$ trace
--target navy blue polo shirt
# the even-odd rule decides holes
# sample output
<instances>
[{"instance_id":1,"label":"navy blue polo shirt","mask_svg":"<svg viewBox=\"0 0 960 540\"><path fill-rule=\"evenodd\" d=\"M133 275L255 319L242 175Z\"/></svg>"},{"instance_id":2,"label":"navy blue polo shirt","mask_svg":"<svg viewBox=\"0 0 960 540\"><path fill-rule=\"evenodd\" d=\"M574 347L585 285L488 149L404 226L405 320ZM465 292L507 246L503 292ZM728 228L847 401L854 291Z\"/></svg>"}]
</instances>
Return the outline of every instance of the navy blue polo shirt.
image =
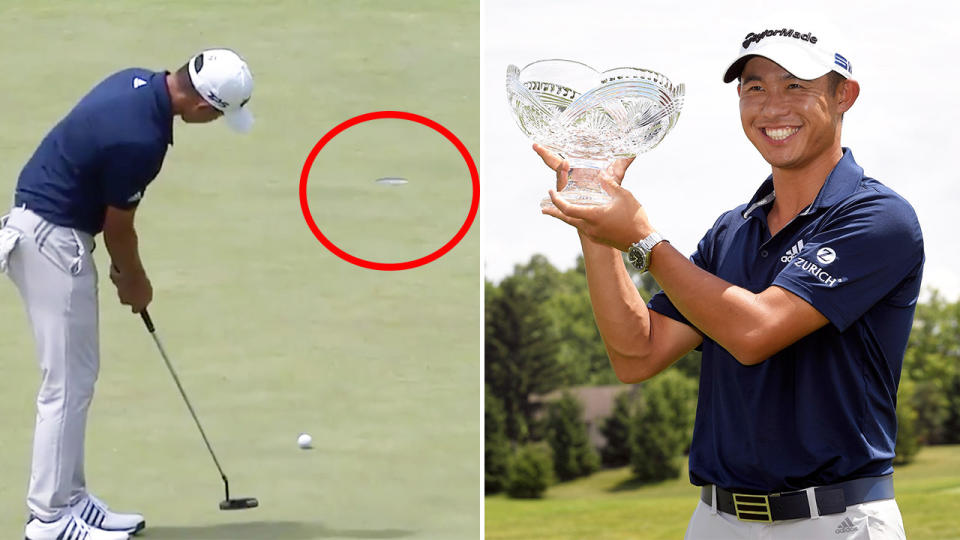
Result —
<instances>
[{"instance_id":1,"label":"navy blue polo shirt","mask_svg":"<svg viewBox=\"0 0 960 540\"><path fill-rule=\"evenodd\" d=\"M897 429L895 405L902 364L921 283L924 253L921 229L912 206L892 190L864 174L847 148L813 203L771 239L766 217L774 198L772 177L767 179L750 202L722 215L701 241L691 260L698 266L735 285L759 293L772 285L784 288L808 302L828 319L830 323L757 365L745 366L709 337L703 337L699 398L689 461L690 479L694 485L715 484L723 488L778 492L891 473ZM690 324L662 292L652 298L648 307L673 319Z\"/></svg>"},{"instance_id":2,"label":"navy blue polo shirt","mask_svg":"<svg viewBox=\"0 0 960 540\"><path fill-rule=\"evenodd\" d=\"M172 142L172 106L165 80L167 73L134 68L121 71L108 77L97 85L48 133L21 172L17 185L14 202L18 206L24 205L51 223L96 234L102 230L107 205L126 210L135 207L143 196L147 186L159 173L168 147Z\"/></svg>"}]
</instances>

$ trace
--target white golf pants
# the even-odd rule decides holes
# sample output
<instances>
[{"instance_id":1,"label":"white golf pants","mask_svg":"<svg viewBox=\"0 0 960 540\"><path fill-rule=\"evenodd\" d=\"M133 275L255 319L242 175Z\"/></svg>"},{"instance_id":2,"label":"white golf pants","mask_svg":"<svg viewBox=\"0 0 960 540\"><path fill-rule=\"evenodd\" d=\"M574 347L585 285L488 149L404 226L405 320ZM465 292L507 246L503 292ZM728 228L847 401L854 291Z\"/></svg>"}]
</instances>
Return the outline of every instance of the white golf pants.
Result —
<instances>
[{"instance_id":1,"label":"white golf pants","mask_svg":"<svg viewBox=\"0 0 960 540\"><path fill-rule=\"evenodd\" d=\"M8 274L19 290L33 331L41 378L37 401L37 411L30 480L27 503L31 511L41 519L49 521L59 518L72 503L76 503L85 492L84 446L87 415L99 369L97 273L92 256L93 238L89 234L49 223L27 209L14 207L1 234L5 237L4 249L0 248L0 268L5 258Z\"/></svg>"}]
</instances>

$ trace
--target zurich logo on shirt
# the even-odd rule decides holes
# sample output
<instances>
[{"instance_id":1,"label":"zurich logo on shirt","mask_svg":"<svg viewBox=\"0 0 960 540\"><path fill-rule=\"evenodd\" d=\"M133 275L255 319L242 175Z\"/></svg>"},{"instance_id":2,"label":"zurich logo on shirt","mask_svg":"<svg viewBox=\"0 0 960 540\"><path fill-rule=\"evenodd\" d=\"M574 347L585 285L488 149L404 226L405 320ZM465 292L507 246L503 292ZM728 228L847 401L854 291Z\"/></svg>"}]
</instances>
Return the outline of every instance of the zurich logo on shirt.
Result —
<instances>
[{"instance_id":1,"label":"zurich logo on shirt","mask_svg":"<svg viewBox=\"0 0 960 540\"><path fill-rule=\"evenodd\" d=\"M823 247L818 251L816 256L818 261L823 265L827 265L833 262L837 257L836 252L832 248L828 247Z\"/></svg>"}]
</instances>

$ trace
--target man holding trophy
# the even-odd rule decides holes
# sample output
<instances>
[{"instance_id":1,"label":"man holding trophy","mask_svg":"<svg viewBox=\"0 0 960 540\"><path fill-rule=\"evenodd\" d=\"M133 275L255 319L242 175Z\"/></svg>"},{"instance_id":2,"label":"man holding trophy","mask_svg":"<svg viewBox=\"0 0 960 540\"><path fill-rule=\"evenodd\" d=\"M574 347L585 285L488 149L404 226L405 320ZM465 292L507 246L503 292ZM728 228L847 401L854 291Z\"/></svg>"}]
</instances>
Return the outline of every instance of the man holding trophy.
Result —
<instances>
[{"instance_id":1,"label":"man holding trophy","mask_svg":"<svg viewBox=\"0 0 960 540\"><path fill-rule=\"evenodd\" d=\"M634 196L619 185L633 158L618 160L597 175L610 200L604 204L581 204L552 190L544 212L579 229L594 315L616 374L630 384L650 378L696 347L703 351L696 420L689 458L690 482L701 487L701 497L687 530L686 538L906 538L891 479L897 426L895 404L902 363L920 287L924 256L922 233L914 210L902 197L864 173L849 149L841 146L842 118L860 95L850 62L814 32L782 28L747 34L723 82L737 81L742 128L773 172L746 203L721 215L689 259L668 243L669 231L657 231ZM542 143L534 149L557 174L558 189L566 187L571 154L558 145ZM622 262L621 250L640 271L649 271L664 290L645 305Z\"/></svg>"}]
</instances>

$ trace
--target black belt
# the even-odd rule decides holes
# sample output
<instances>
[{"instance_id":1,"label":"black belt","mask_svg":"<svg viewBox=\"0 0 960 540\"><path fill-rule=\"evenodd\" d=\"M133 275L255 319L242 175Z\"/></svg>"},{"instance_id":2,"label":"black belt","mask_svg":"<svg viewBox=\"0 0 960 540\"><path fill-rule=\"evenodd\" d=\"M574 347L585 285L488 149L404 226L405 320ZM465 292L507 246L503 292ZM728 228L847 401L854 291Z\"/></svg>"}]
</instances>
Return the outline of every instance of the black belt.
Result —
<instances>
[{"instance_id":1,"label":"black belt","mask_svg":"<svg viewBox=\"0 0 960 540\"><path fill-rule=\"evenodd\" d=\"M758 494L736 493L717 487L717 509L722 512L735 515L741 521L764 522L806 518L811 518L809 501L805 490L770 494ZM823 515L842 513L849 506L877 500L892 499L894 495L892 475L877 477L862 478L840 483L814 488L815 497L818 514ZM701 500L708 505L712 505L712 485L701 486Z\"/></svg>"}]
</instances>

